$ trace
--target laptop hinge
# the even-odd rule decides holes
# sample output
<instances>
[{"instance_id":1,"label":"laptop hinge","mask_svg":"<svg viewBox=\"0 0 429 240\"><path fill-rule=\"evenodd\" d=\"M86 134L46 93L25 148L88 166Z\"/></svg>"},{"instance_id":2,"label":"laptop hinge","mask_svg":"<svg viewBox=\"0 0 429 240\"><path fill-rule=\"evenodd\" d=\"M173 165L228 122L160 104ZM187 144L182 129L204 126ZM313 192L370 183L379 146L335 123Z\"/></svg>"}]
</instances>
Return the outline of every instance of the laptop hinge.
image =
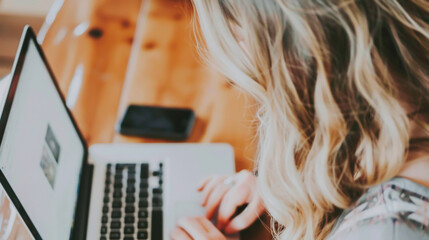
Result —
<instances>
[{"instance_id":1,"label":"laptop hinge","mask_svg":"<svg viewBox=\"0 0 429 240\"><path fill-rule=\"evenodd\" d=\"M89 164L84 164L82 171L81 179L78 194L78 198L75 215L74 222L74 226L71 235L70 239L77 239L81 240L86 239L87 232L88 220L90 201L93 174L94 166Z\"/></svg>"}]
</instances>

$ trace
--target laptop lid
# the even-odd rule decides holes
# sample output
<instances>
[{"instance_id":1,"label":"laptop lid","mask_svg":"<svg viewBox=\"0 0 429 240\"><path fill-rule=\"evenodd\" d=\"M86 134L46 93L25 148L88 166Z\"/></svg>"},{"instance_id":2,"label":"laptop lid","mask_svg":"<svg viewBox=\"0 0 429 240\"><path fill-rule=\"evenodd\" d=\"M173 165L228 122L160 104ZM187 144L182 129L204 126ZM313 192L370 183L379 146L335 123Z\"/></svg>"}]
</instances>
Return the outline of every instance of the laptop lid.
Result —
<instances>
[{"instance_id":1,"label":"laptop lid","mask_svg":"<svg viewBox=\"0 0 429 240\"><path fill-rule=\"evenodd\" d=\"M91 171L87 161L87 146L72 117L59 90L53 74L31 28L27 26L24 30L19 48L12 72L12 79L0 120L0 181L27 226L36 239L82 239L86 230L87 208L89 199Z\"/></svg>"}]
</instances>

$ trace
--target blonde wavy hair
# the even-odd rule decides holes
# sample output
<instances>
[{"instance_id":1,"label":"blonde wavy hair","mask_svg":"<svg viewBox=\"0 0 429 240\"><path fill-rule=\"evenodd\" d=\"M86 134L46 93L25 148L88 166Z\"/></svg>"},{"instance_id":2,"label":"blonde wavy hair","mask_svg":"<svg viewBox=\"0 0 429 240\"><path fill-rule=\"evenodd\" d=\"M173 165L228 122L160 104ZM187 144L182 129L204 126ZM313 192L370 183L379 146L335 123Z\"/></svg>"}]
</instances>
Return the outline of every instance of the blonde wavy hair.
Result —
<instances>
[{"instance_id":1,"label":"blonde wavy hair","mask_svg":"<svg viewBox=\"0 0 429 240\"><path fill-rule=\"evenodd\" d=\"M429 106L429 2L425 0L194 0L201 42L208 51L209 59L236 85L252 94L259 103L259 146L257 160L259 189L268 211L277 224L272 224L274 237L278 239L323 239L327 237L342 210L350 206L368 187L387 180L398 174L406 159L410 147L417 147L425 140L419 139L410 139L410 121L415 121L428 130L426 111ZM242 48L240 42L245 42L247 49Z\"/></svg>"}]
</instances>

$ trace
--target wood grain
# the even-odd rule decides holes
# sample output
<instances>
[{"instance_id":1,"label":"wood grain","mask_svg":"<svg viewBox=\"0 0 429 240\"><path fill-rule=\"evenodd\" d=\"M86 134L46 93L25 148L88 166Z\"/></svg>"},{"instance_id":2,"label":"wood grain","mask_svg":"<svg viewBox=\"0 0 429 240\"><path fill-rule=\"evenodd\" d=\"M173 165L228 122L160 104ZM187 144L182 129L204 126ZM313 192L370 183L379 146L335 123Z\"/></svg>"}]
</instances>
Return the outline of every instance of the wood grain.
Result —
<instances>
[{"instance_id":1,"label":"wood grain","mask_svg":"<svg viewBox=\"0 0 429 240\"><path fill-rule=\"evenodd\" d=\"M236 160L237 170L252 168L254 130L252 126L252 101L243 93L227 84L223 77L202 63L196 50L196 44L192 24L192 7L187 1L153 0L150 5L146 15L142 14L139 16L144 16L138 24L133 49L130 58L132 62L128 70L120 107L121 114L128 104L138 104L174 107L185 107L193 109L196 113L197 119L195 128L187 142L226 142L233 145L236 153ZM116 134L114 142L153 142L153 139L131 138Z\"/></svg>"},{"instance_id":2,"label":"wood grain","mask_svg":"<svg viewBox=\"0 0 429 240\"><path fill-rule=\"evenodd\" d=\"M107 143L112 141L120 96L125 76L137 19L142 1L138 0L117 1L113 0L70 0L64 2L51 25L49 17L39 35L39 39L56 76L61 89L66 96L68 105L71 109L85 138L89 144L98 143Z\"/></svg>"}]
</instances>

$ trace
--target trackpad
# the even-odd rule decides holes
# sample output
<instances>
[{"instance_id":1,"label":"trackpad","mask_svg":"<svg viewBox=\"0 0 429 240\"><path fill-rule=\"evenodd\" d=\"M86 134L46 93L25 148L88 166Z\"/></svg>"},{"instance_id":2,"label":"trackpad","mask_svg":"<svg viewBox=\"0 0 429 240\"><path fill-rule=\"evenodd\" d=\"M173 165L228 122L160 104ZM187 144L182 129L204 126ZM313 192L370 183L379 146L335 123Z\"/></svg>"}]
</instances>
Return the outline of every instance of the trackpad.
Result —
<instances>
[{"instance_id":1,"label":"trackpad","mask_svg":"<svg viewBox=\"0 0 429 240\"><path fill-rule=\"evenodd\" d=\"M177 202L175 205L174 212L174 218L176 221L183 217L205 216L205 210L198 201L185 201L181 202Z\"/></svg>"}]
</instances>

